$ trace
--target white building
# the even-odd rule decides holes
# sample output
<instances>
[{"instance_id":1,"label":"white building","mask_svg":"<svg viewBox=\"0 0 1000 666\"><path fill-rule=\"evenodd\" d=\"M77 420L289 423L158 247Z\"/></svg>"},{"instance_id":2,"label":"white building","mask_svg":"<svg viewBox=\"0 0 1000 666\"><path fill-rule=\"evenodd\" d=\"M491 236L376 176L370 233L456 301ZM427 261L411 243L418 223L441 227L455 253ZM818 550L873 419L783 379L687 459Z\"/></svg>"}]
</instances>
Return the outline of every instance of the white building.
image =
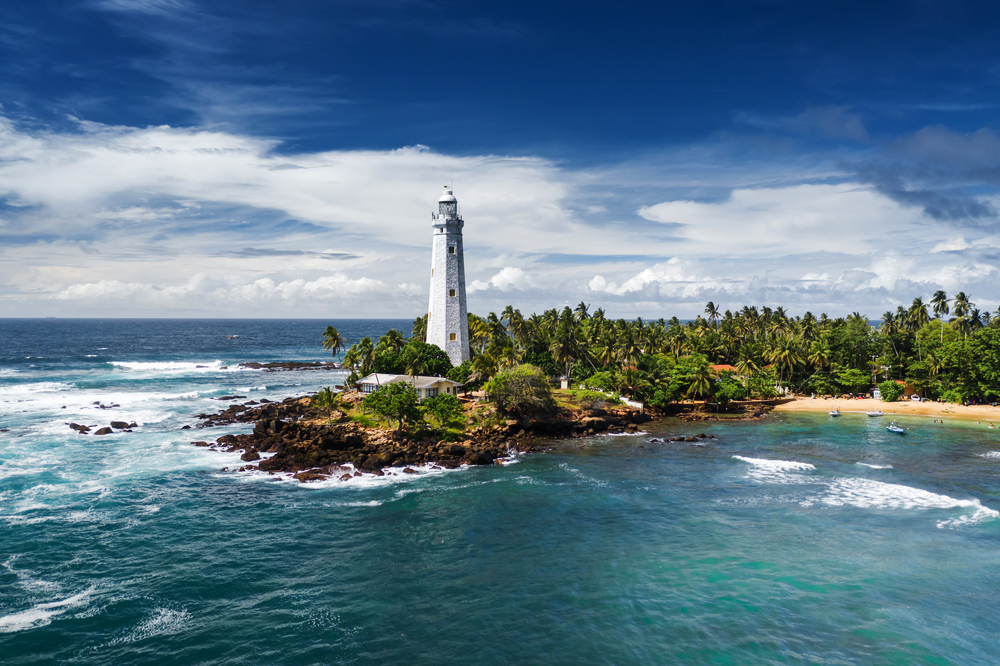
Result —
<instances>
[{"instance_id":1,"label":"white building","mask_svg":"<svg viewBox=\"0 0 1000 666\"><path fill-rule=\"evenodd\" d=\"M389 384L402 382L411 385L417 392L420 399L434 397L440 394L450 394L457 395L459 387L463 384L446 378L438 377L401 375L378 373L373 373L359 380L361 392L367 394L372 393L380 388Z\"/></svg>"},{"instance_id":2,"label":"white building","mask_svg":"<svg viewBox=\"0 0 1000 666\"><path fill-rule=\"evenodd\" d=\"M448 186L439 200L439 213L432 213L433 229L432 254L426 342L436 345L447 353L453 365L457 366L470 358L462 229L464 222L459 212L457 200Z\"/></svg>"}]
</instances>

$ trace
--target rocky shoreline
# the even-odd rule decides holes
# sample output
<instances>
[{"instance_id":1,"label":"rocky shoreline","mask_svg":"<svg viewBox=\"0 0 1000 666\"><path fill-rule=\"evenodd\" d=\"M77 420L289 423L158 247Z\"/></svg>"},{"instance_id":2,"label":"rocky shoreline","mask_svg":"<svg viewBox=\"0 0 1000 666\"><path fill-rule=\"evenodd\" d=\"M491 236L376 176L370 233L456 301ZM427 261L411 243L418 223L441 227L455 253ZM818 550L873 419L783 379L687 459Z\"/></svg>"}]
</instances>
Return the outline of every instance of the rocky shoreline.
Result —
<instances>
[{"instance_id":1,"label":"rocky shoreline","mask_svg":"<svg viewBox=\"0 0 1000 666\"><path fill-rule=\"evenodd\" d=\"M536 449L538 439L550 440L593 435L599 433L635 433L640 424L652 420L649 415L631 408L581 411L561 410L548 415L506 419L496 425L471 428L460 442L448 442L438 439L430 431L424 437L410 437L394 431L365 427L352 421L342 412L327 413L311 405L311 397L303 396L272 402L265 399L232 404L218 414L198 414L200 428L239 423L254 423L253 433L221 436L215 442L197 441L191 444L229 452L242 451L241 459L248 464L231 471L260 471L272 473L289 473L302 482L335 478L345 480L364 473L382 476L386 467L404 467L404 471L415 472L410 465L432 465L449 470L464 465L488 465L504 461L516 452L529 452Z\"/></svg>"}]
</instances>

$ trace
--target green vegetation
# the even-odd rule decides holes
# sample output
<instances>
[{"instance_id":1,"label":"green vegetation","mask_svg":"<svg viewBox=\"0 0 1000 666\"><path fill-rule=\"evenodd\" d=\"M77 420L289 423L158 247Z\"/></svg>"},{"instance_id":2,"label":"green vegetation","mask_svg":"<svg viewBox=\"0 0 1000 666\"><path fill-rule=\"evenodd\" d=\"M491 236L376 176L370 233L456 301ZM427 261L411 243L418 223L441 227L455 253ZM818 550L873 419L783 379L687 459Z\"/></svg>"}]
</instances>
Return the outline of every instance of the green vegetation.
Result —
<instances>
[{"instance_id":1,"label":"green vegetation","mask_svg":"<svg viewBox=\"0 0 1000 666\"><path fill-rule=\"evenodd\" d=\"M402 431L405 424L419 419L422 415L418 406L419 400L416 390L407 384L400 382L389 384L366 396L363 401L364 408L384 418L398 422L398 430Z\"/></svg>"},{"instance_id":2,"label":"green vegetation","mask_svg":"<svg viewBox=\"0 0 1000 666\"><path fill-rule=\"evenodd\" d=\"M313 397L312 402L313 405L327 411L328 417L332 417L333 412L339 408L340 404L336 393L329 387L325 387L318 392L316 396Z\"/></svg>"},{"instance_id":3,"label":"green vegetation","mask_svg":"<svg viewBox=\"0 0 1000 666\"><path fill-rule=\"evenodd\" d=\"M537 367L529 365L521 365L498 373L485 385L484 390L489 400L493 402L499 411L505 414L520 414L544 412L552 409L555 405L547 375Z\"/></svg>"},{"instance_id":4,"label":"green vegetation","mask_svg":"<svg viewBox=\"0 0 1000 666\"><path fill-rule=\"evenodd\" d=\"M893 402L898 400L904 393L904 386L896 381L894 380L886 380L878 384L878 387L882 401L887 402Z\"/></svg>"},{"instance_id":5,"label":"green vegetation","mask_svg":"<svg viewBox=\"0 0 1000 666\"><path fill-rule=\"evenodd\" d=\"M722 404L743 399L769 398L789 392L828 394L868 391L875 382L898 379L906 381L929 397L959 402L1000 400L1000 318L981 312L963 291L950 298L940 290L928 300L918 296L909 306L886 312L875 327L859 312L839 319L812 313L792 317L782 308L744 306L735 312L707 303L704 315L683 323L677 317L657 321L609 319L600 308L591 313L587 304L525 316L511 306L485 317L468 315L471 360L453 369L442 351L423 343L427 317L416 318L409 342L398 331L383 337L376 346L366 337L346 351L343 362L360 376L379 368L384 372L413 372L444 375L471 388L482 386L502 401L509 400L505 387L516 367L529 364L544 379L567 374L574 385L628 396L658 408L692 399Z\"/></svg>"}]
</instances>

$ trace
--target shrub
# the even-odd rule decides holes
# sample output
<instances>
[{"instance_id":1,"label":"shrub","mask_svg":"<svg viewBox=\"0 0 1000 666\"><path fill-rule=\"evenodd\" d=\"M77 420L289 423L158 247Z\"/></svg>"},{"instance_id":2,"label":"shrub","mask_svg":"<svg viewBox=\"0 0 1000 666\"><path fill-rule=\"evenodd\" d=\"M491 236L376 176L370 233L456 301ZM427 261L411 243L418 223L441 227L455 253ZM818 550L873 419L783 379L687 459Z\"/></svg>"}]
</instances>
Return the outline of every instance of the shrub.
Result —
<instances>
[{"instance_id":1,"label":"shrub","mask_svg":"<svg viewBox=\"0 0 1000 666\"><path fill-rule=\"evenodd\" d=\"M533 365L520 365L510 370L498 373L487 383L484 389L489 399L495 403L498 410L506 414L538 412L551 410L555 404L547 377L543 371Z\"/></svg>"},{"instance_id":2,"label":"shrub","mask_svg":"<svg viewBox=\"0 0 1000 666\"><path fill-rule=\"evenodd\" d=\"M436 418L442 427L446 427L464 415L464 410L460 401L454 394L440 394L434 397L426 399L421 405L421 409L425 414L430 415Z\"/></svg>"},{"instance_id":3,"label":"shrub","mask_svg":"<svg viewBox=\"0 0 1000 666\"><path fill-rule=\"evenodd\" d=\"M942 392L940 397L943 401L955 404L963 404L965 401L965 397L959 389L951 389Z\"/></svg>"},{"instance_id":4,"label":"shrub","mask_svg":"<svg viewBox=\"0 0 1000 666\"><path fill-rule=\"evenodd\" d=\"M416 420L421 415L418 406L419 399L416 390L402 381L386 385L365 397L363 403L364 407L389 420L397 420L399 424L398 430L402 430L405 422Z\"/></svg>"},{"instance_id":5,"label":"shrub","mask_svg":"<svg viewBox=\"0 0 1000 666\"><path fill-rule=\"evenodd\" d=\"M870 375L857 369L851 368L838 374L836 380L846 391L855 392L867 388L870 384Z\"/></svg>"},{"instance_id":6,"label":"shrub","mask_svg":"<svg viewBox=\"0 0 1000 666\"><path fill-rule=\"evenodd\" d=\"M602 371L595 373L586 379L582 384L588 388L595 388L613 392L616 388L615 378L611 372Z\"/></svg>"},{"instance_id":7,"label":"shrub","mask_svg":"<svg viewBox=\"0 0 1000 666\"><path fill-rule=\"evenodd\" d=\"M468 383L469 376L472 371L472 364L470 360L465 360L458 366L456 366L447 371L446 377L451 380L464 384Z\"/></svg>"},{"instance_id":8,"label":"shrub","mask_svg":"<svg viewBox=\"0 0 1000 666\"><path fill-rule=\"evenodd\" d=\"M896 381L891 380L887 380L878 384L878 387L882 401L887 402L893 402L899 399L904 394L904 386Z\"/></svg>"},{"instance_id":9,"label":"shrub","mask_svg":"<svg viewBox=\"0 0 1000 666\"><path fill-rule=\"evenodd\" d=\"M332 416L333 411L337 409L339 405L339 401L335 392L330 387L326 387L321 390L311 399L311 404L326 411L328 416Z\"/></svg>"}]
</instances>

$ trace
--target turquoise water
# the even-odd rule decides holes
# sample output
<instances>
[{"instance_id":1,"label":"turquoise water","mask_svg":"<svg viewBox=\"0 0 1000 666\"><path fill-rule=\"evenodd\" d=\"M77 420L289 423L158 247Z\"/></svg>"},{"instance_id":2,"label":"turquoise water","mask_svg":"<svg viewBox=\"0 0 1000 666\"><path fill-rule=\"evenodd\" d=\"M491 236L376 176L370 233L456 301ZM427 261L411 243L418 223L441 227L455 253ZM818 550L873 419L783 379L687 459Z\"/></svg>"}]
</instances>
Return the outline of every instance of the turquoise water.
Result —
<instances>
[{"instance_id":1,"label":"turquoise water","mask_svg":"<svg viewBox=\"0 0 1000 666\"><path fill-rule=\"evenodd\" d=\"M245 428L179 431L192 415L220 405L210 398L236 394L275 399L333 383L331 373L237 371L235 360L325 359L316 342L325 322L58 322L14 322L0 321L5 347L0 365L0 437L0 662L7 664L549 664L849 664L992 664L1000 660L997 574L1000 561L1000 435L981 426L910 418L905 437L884 432L885 421L861 416L781 415L754 422L686 425L671 421L656 424L647 435L571 440L511 465L313 485L265 475L222 473L239 458L194 447L187 442ZM100 437L74 435L64 421L104 425L110 420L137 420L138 432ZM651 436L701 432L717 436L706 447L650 443ZM353 337L402 322L338 322ZM99 411L93 401L122 406Z\"/></svg>"}]
</instances>

